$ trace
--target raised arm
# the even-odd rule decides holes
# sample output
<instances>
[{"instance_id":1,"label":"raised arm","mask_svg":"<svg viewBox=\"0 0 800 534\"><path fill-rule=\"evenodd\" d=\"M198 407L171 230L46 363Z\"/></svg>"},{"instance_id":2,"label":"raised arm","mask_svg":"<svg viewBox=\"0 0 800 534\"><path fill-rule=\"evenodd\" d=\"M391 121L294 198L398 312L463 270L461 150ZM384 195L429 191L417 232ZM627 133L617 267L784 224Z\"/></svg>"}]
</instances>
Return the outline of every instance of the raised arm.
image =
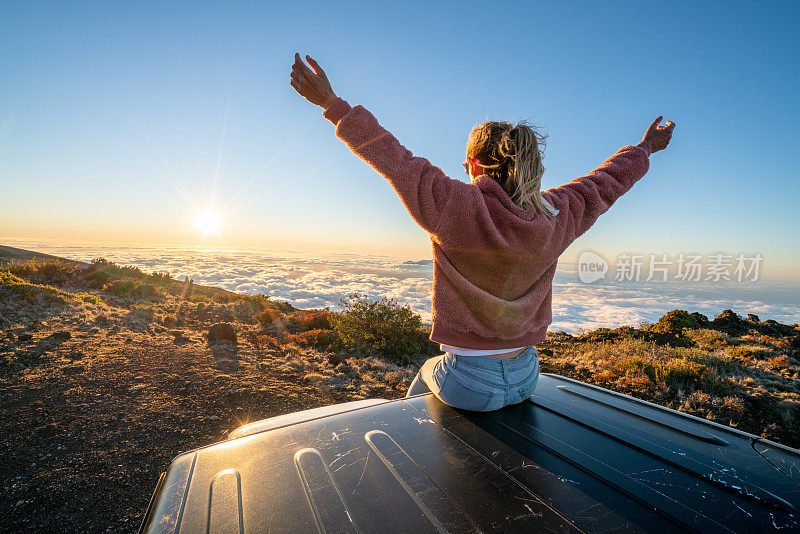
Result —
<instances>
[{"instance_id":1,"label":"raised arm","mask_svg":"<svg viewBox=\"0 0 800 534\"><path fill-rule=\"evenodd\" d=\"M453 188L465 183L447 177L442 170L430 163L427 159L415 156L390 133L382 127L371 113L360 105L351 108L347 102L335 95L323 70L312 58L306 56L310 69L296 54L291 76L291 85L298 93L309 101L325 109L324 116L336 126L336 136L346 143L349 149L387 179L400 197L413 219L424 229L434 234Z\"/></svg>"},{"instance_id":2,"label":"raised arm","mask_svg":"<svg viewBox=\"0 0 800 534\"><path fill-rule=\"evenodd\" d=\"M573 180L566 184L546 191L558 198L562 207L566 206L569 219L562 249L566 249L571 242L591 228L598 218L612 206L616 200L632 188L635 183L645 175L649 168L649 158L651 153L666 148L671 137L675 124L668 120L665 126L658 126L663 117L659 116L649 127L641 142L634 146L629 145L622 148L587 175Z\"/></svg>"}]
</instances>

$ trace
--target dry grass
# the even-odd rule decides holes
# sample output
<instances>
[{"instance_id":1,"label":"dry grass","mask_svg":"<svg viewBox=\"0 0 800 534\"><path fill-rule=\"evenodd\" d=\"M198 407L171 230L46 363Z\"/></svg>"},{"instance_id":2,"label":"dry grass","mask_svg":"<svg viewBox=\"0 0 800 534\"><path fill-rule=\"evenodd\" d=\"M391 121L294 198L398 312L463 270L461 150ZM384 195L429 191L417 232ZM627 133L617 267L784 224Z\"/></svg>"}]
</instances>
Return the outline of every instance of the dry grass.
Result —
<instances>
[{"instance_id":1,"label":"dry grass","mask_svg":"<svg viewBox=\"0 0 800 534\"><path fill-rule=\"evenodd\" d=\"M540 347L541 370L568 376L731 426L796 447L800 446L800 362L792 338L747 334L738 338L708 327L683 329L683 333L693 344L688 347L673 347L629 337L609 341L583 342L570 336L553 336Z\"/></svg>"},{"instance_id":2,"label":"dry grass","mask_svg":"<svg viewBox=\"0 0 800 534\"><path fill-rule=\"evenodd\" d=\"M251 297L176 281L164 273L149 273L97 259L87 271L64 262L26 262L0 266L0 292L12 309L25 311L39 307L66 306L79 312L74 321L118 324L138 334L171 333L179 343L203 338L201 330L218 321L236 324L241 338L260 357L273 362L282 371L295 373L321 393L332 394L344 401L372 396L401 397L424 359L439 353L437 345L428 339L429 331L418 326L418 318L407 309L385 299L375 302L353 295L344 313L321 310L299 310L263 295ZM800 328L748 316L746 320L727 309L712 320L700 314L675 309L652 324L589 331L577 336L552 332L545 343L538 345L542 370L572 377L726 424L797 447L800 442ZM3 362L7 369L21 364L6 353Z\"/></svg>"}]
</instances>

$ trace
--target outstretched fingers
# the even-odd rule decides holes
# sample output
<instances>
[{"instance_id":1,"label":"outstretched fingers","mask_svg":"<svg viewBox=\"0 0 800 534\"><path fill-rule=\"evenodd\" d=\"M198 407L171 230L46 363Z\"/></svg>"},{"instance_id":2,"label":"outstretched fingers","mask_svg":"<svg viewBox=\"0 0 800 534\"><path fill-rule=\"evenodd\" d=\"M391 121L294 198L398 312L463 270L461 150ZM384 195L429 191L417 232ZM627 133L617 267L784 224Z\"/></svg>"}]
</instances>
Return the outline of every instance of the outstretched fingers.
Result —
<instances>
[{"instance_id":1,"label":"outstretched fingers","mask_svg":"<svg viewBox=\"0 0 800 534\"><path fill-rule=\"evenodd\" d=\"M316 75L326 78L325 72L324 71L315 60L308 55L306 55L306 59Z\"/></svg>"},{"instance_id":2,"label":"outstretched fingers","mask_svg":"<svg viewBox=\"0 0 800 534\"><path fill-rule=\"evenodd\" d=\"M659 115L651 124L648 128L648 133L655 131L659 128L659 124L663 118L663 116Z\"/></svg>"},{"instance_id":3,"label":"outstretched fingers","mask_svg":"<svg viewBox=\"0 0 800 534\"><path fill-rule=\"evenodd\" d=\"M312 70L307 66L298 53L296 53L295 58L295 65L299 70L303 74L307 76L313 74Z\"/></svg>"}]
</instances>

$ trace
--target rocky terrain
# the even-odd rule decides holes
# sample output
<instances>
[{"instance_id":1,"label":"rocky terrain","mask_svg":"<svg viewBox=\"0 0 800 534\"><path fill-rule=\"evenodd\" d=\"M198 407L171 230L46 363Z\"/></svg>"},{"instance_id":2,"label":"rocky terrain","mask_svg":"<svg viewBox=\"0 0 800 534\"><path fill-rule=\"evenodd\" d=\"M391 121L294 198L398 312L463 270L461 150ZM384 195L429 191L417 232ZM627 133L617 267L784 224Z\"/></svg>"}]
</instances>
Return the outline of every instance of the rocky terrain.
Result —
<instances>
[{"instance_id":1,"label":"rocky terrain","mask_svg":"<svg viewBox=\"0 0 800 534\"><path fill-rule=\"evenodd\" d=\"M265 296L245 296L99 260L87 265L0 246L0 343L0 440L1 532L129 532L137 529L160 473L175 454L225 439L227 434L246 422L314 407L370 397L401 398L422 362L439 351L410 311L383 303L356 302L345 313L298 309ZM553 331L538 348L542 371L573 377L732 426L797 448L800 444L800 328L726 311L713 319L676 309L654 324L590 331L577 336ZM361 318L380 327L359 339Z\"/></svg>"}]
</instances>

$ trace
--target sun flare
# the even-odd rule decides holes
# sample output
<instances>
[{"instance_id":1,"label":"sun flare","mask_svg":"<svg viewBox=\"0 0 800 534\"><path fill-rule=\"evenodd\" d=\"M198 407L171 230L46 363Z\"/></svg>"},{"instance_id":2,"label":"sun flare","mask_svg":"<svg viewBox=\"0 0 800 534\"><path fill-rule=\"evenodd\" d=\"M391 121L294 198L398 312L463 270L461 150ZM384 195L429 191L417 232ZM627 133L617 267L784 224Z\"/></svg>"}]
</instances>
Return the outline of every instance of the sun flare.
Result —
<instances>
[{"instance_id":1,"label":"sun flare","mask_svg":"<svg viewBox=\"0 0 800 534\"><path fill-rule=\"evenodd\" d=\"M196 214L194 220L194 225L201 233L203 237L210 235L215 235L219 233L221 226L221 220L219 215L211 211L204 211Z\"/></svg>"}]
</instances>

